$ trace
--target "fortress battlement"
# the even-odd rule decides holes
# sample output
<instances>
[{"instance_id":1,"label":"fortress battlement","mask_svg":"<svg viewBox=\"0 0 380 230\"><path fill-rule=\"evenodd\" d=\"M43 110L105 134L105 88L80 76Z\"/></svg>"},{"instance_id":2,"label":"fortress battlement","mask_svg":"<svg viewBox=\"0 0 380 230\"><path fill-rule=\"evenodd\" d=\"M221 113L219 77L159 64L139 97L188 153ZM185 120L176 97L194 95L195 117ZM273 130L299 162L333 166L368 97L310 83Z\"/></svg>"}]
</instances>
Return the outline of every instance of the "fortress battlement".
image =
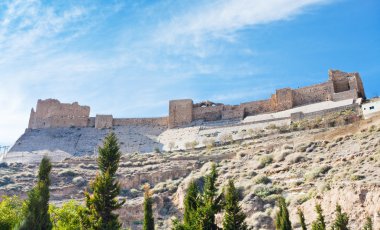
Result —
<instances>
[{"instance_id":1,"label":"fortress battlement","mask_svg":"<svg viewBox=\"0 0 380 230\"><path fill-rule=\"evenodd\" d=\"M169 113L168 117L149 118L115 118L111 115L96 115L96 117L90 117L90 106L82 106L75 102L71 104L62 103L56 99L38 100L36 110L32 109L30 115L29 124L28 129L54 128L75 127L94 127L99 129L106 128L111 128L115 126L142 125L151 125L172 128L183 126L189 126L192 122L197 121L241 120L248 116L252 116L267 113L272 113L291 109L297 107L325 101L339 101L349 99L365 98L364 88L359 73L348 73L337 70L329 70L329 77L326 82L297 89L286 88L278 89L269 99L265 100L248 102L237 105L226 105L219 103L215 103L208 101L194 104L191 99L173 100L169 101Z\"/></svg>"}]
</instances>

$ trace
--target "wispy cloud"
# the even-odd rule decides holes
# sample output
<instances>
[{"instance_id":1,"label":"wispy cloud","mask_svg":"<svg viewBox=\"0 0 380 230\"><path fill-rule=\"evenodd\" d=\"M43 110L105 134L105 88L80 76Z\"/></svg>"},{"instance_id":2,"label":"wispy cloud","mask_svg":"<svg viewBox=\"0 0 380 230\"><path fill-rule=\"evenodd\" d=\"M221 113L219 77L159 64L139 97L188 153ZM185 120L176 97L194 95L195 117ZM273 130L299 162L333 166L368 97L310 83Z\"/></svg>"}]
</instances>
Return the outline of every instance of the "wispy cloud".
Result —
<instances>
[{"instance_id":1,"label":"wispy cloud","mask_svg":"<svg viewBox=\"0 0 380 230\"><path fill-rule=\"evenodd\" d=\"M129 114L141 116L143 112L158 111L159 116L166 112L165 103L171 97L189 97L202 98L203 94L194 92L195 89L187 86L197 84L201 76L220 74L220 79L229 74L234 77L241 76L250 76L263 72L262 68L252 68L250 63L240 63L236 69L229 69L218 62L204 62L208 56L224 56L224 51L218 42L235 42L240 30L254 26L280 20L286 20L304 12L307 7L329 2L325 0L220 0L201 1L197 4L187 0L186 10L176 11L176 7L179 3L173 0L157 2L150 6L132 1L85 1L66 0L57 4L53 1L49 4L41 0L7 0L0 2L0 84L4 88L0 90L0 102L2 109L0 116L0 143L12 143L22 132L27 124L31 105L39 98L54 97L66 102L76 101L93 106L92 111L117 114ZM249 87L226 94L211 93L207 95L216 100L233 99L256 96ZM253 47L243 47L242 54L250 57L260 55ZM165 8L174 6L168 15L161 13Z\"/></svg>"},{"instance_id":2,"label":"wispy cloud","mask_svg":"<svg viewBox=\"0 0 380 230\"><path fill-rule=\"evenodd\" d=\"M207 5L196 8L184 15L173 17L169 25L164 25L159 29L165 31L164 36L158 37L160 41L171 44L178 44L178 42L191 39L195 46L205 39L208 40L218 38L233 41L234 37L236 31L257 25L282 20L288 20L299 14L304 13L308 7L331 2L331 0L242 0L222 0L220 1L209 1Z\"/></svg>"}]
</instances>

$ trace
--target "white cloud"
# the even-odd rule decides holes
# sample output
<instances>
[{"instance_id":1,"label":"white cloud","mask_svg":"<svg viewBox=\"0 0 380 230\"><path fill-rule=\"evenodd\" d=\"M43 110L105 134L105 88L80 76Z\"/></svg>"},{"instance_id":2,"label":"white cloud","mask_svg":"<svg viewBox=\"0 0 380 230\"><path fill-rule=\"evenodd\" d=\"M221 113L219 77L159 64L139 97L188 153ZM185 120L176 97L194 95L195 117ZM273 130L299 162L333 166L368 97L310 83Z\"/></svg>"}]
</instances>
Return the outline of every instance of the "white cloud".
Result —
<instances>
[{"instance_id":1,"label":"white cloud","mask_svg":"<svg viewBox=\"0 0 380 230\"><path fill-rule=\"evenodd\" d=\"M219 1L212 1L207 6L199 8L189 12L183 16L174 17L169 25L165 25L159 28L167 32L159 38L160 41L174 44L179 42L178 40L191 38L191 42L196 46L204 40L216 38L221 38L232 41L234 40L233 32L242 29L260 24L263 24L281 20L287 20L303 12L307 7L330 2L327 0L223 0Z\"/></svg>"}]
</instances>

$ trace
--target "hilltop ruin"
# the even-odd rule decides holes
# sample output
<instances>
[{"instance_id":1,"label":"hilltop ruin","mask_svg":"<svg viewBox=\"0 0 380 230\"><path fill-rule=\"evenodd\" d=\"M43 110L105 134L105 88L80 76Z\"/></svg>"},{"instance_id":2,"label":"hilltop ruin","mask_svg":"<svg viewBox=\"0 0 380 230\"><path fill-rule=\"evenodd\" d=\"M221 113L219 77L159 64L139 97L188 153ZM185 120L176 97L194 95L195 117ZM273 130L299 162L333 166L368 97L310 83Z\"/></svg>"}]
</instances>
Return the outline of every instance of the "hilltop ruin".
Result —
<instances>
[{"instance_id":1,"label":"hilltop ruin","mask_svg":"<svg viewBox=\"0 0 380 230\"><path fill-rule=\"evenodd\" d=\"M324 83L296 89L287 88L279 89L267 100L247 102L236 105L226 105L209 101L194 103L191 99L179 100L173 100L169 102L169 113L167 117L145 118L115 118L111 115L98 114L90 118L90 107L80 105L76 102L71 104L66 104L54 99L38 100L36 109L31 111L28 129L16 142L5 159L17 161L26 157L35 158L33 154L23 154L28 153L45 154L46 150L50 154L55 153L58 159L70 156L94 155L106 134L111 130L117 135L121 145L121 150L126 153L143 153L155 151L183 150L188 149L189 143L197 143L197 147L204 147L208 139L213 139L218 143L224 136L232 134L234 140L241 138L236 134L246 130L261 130L270 125L279 127L286 126L304 119L313 119L326 117L330 114L346 110L354 111L356 115L361 113L360 105L365 96L363 85L359 73L347 73L335 70L330 70L328 80Z\"/></svg>"},{"instance_id":2,"label":"hilltop ruin","mask_svg":"<svg viewBox=\"0 0 380 230\"><path fill-rule=\"evenodd\" d=\"M96 117L90 117L90 107L80 105L76 102L72 104L64 104L54 99L38 100L36 110L32 109L28 129L56 128L73 127L94 127L99 129L106 128L111 128L115 126L142 125L156 125L171 128L189 126L195 121L202 121L207 122L225 120L242 120L248 116L252 116L283 111L298 107L326 101L341 101L349 99L355 100L359 98L365 99L365 94L362 81L360 77L359 73L347 73L336 70L329 70L329 80L323 83L297 89L285 88L276 90L276 93L272 95L270 99L266 100L248 102L237 105L227 105L207 101L195 104L191 99L173 100L169 101L169 113L168 117L149 118L115 118L111 115L96 115Z\"/></svg>"}]
</instances>

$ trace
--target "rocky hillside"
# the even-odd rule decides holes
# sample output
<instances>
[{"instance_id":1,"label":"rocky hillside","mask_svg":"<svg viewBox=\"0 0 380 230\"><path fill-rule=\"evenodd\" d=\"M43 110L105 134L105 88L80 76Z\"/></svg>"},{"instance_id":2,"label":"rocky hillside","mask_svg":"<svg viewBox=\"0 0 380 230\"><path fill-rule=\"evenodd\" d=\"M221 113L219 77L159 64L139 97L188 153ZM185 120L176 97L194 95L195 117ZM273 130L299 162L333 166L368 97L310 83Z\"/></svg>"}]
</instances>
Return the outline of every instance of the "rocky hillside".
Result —
<instances>
[{"instance_id":1,"label":"rocky hillside","mask_svg":"<svg viewBox=\"0 0 380 230\"><path fill-rule=\"evenodd\" d=\"M129 226L135 229L141 229L143 192L142 185L149 182L154 192L156 225L158 229L169 229L172 217L181 215L183 198L188 184L192 179L202 182L202 178L209 170L211 161L218 163L218 183L220 191L229 179L233 179L242 194L241 206L247 215L247 223L255 229L273 229L273 218L276 211L275 200L280 195L286 197L291 213L291 219L294 226L298 226L296 212L298 206L304 210L308 225L315 219L314 204L321 203L328 225L334 216L335 206L338 202L349 216L351 229L360 229L366 217L371 216L375 222L375 229L380 229L380 118L373 118L372 120L360 121L345 126L321 128L317 126L307 126L314 129L269 126L259 131L239 135L241 140L227 137L216 146L210 145L198 149L195 144L193 150L143 154L124 154L119 171L119 178L123 188L121 196L126 198L127 202L119 212L125 226ZM83 200L83 190L95 176L97 168L95 157L69 157L54 165L52 178L51 199L55 204L71 199ZM16 163L3 164L0 169L0 194L18 194L24 196L34 183L37 165Z\"/></svg>"}]
</instances>

